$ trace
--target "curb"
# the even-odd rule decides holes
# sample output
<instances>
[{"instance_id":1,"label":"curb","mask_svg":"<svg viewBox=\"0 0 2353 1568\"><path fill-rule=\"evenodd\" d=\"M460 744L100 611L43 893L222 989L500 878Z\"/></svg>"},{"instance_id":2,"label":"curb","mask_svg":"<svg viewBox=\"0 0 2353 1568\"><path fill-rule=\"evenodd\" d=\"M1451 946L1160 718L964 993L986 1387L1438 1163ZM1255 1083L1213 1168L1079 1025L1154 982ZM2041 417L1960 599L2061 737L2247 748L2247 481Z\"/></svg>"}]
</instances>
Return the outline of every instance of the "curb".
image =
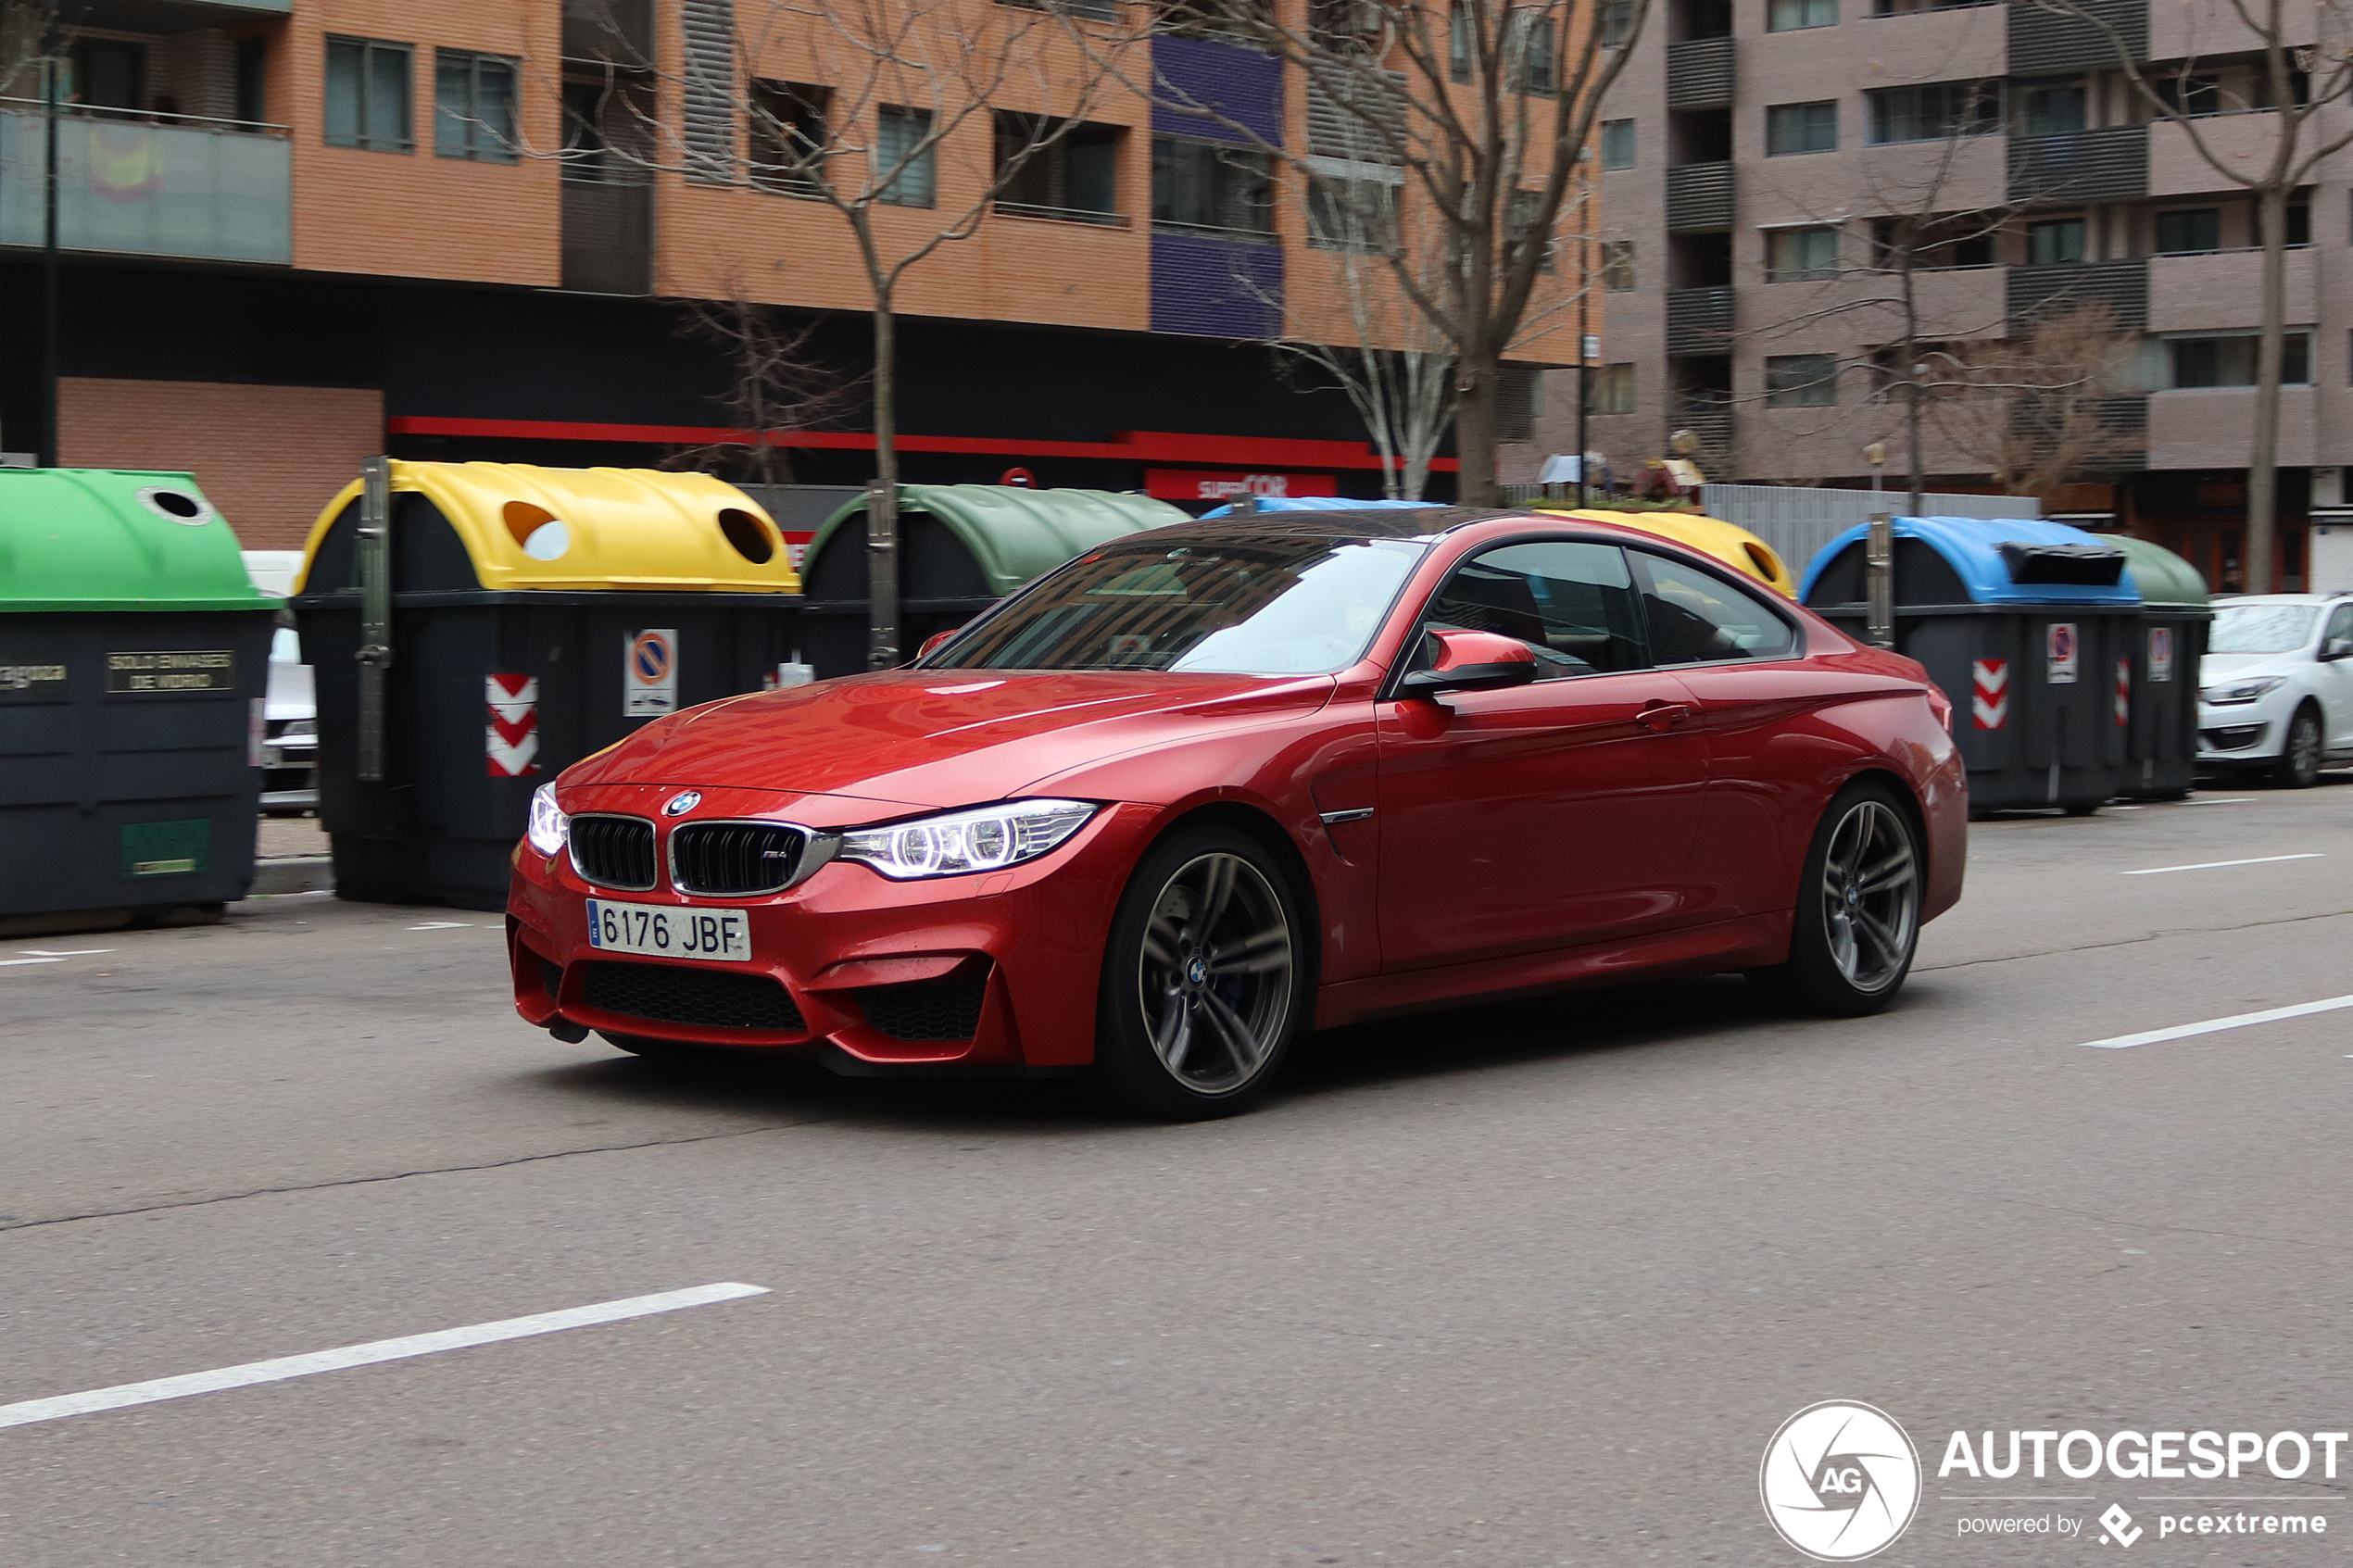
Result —
<instances>
[{"instance_id":1,"label":"curb","mask_svg":"<svg viewBox=\"0 0 2353 1568\"><path fill-rule=\"evenodd\" d=\"M258 859L247 897L259 897L333 889L334 883L331 855L315 855Z\"/></svg>"}]
</instances>

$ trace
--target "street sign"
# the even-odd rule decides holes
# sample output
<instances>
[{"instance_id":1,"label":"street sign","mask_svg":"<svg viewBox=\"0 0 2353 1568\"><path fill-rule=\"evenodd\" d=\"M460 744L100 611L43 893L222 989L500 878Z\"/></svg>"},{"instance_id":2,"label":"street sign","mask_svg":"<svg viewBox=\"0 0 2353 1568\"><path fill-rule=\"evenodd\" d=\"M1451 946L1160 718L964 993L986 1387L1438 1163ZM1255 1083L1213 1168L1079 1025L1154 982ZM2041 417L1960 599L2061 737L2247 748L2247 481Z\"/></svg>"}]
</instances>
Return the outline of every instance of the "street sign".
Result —
<instances>
[{"instance_id":1,"label":"street sign","mask_svg":"<svg viewBox=\"0 0 2353 1568\"><path fill-rule=\"evenodd\" d=\"M2053 622L2046 628L2046 685L2071 684L2078 681L2080 659L2076 623Z\"/></svg>"},{"instance_id":2,"label":"street sign","mask_svg":"<svg viewBox=\"0 0 2353 1568\"><path fill-rule=\"evenodd\" d=\"M627 634L623 676L623 717L648 717L671 713L677 709L677 678L676 633L674 629L648 629Z\"/></svg>"}]
</instances>

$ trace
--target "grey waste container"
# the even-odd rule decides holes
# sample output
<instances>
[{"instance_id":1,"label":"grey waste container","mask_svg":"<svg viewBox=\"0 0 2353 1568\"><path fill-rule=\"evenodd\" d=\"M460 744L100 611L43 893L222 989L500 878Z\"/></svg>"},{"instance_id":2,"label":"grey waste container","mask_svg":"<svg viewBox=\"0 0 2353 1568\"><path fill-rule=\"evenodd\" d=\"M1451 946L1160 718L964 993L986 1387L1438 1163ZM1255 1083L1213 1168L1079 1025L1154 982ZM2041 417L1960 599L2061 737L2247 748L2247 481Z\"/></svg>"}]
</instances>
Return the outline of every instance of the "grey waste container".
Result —
<instances>
[{"instance_id":1,"label":"grey waste container","mask_svg":"<svg viewBox=\"0 0 2353 1568\"><path fill-rule=\"evenodd\" d=\"M1921 663L1952 700L1954 731L1968 770L1972 814L2044 806L2086 815L2126 787L2133 654L2140 639L2140 604L2119 548L2083 531L2046 521L1952 518L1894 520L1895 647ZM1808 564L1800 601L1857 637L1867 628L1866 526L1837 536Z\"/></svg>"},{"instance_id":2,"label":"grey waste container","mask_svg":"<svg viewBox=\"0 0 2353 1568\"><path fill-rule=\"evenodd\" d=\"M2126 555L2127 571L2142 600L2139 632L2132 651L2133 675L2124 793L2136 798L2169 799L2185 797L2194 786L2197 748L2198 674L2213 615L2206 583L2195 568L2180 556L2151 542L2123 535L2102 535Z\"/></svg>"}]
</instances>

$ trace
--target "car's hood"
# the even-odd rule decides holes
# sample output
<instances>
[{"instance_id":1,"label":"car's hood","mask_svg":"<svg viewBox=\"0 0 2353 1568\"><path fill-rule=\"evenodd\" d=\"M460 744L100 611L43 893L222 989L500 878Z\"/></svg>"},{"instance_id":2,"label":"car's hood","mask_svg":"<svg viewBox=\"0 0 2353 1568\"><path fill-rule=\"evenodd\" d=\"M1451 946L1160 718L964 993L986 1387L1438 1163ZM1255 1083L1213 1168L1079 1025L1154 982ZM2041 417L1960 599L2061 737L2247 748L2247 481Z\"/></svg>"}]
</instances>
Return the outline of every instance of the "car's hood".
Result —
<instances>
[{"instance_id":1,"label":"car's hood","mask_svg":"<svg viewBox=\"0 0 2353 1568\"><path fill-rule=\"evenodd\" d=\"M1323 706L1334 687L1330 677L1266 677L1097 671L1013 673L892 671L722 700L660 720L566 772L567 785L649 784L700 787L742 787L852 796L920 807L963 805L1018 794L1033 782L1108 758Z\"/></svg>"},{"instance_id":2,"label":"car's hood","mask_svg":"<svg viewBox=\"0 0 2353 1568\"><path fill-rule=\"evenodd\" d=\"M2210 685L2225 680L2285 672L2304 658L2300 653L2276 654L2209 654L2202 657L2200 671L2201 685Z\"/></svg>"}]
</instances>

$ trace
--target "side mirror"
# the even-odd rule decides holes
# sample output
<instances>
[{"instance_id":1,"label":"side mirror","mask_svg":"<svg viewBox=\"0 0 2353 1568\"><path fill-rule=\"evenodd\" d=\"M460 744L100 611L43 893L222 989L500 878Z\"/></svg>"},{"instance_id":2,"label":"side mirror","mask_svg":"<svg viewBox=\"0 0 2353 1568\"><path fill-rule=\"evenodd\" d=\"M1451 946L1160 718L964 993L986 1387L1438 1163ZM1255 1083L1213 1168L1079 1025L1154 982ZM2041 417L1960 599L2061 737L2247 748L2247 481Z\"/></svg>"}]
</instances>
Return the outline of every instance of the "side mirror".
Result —
<instances>
[{"instance_id":1,"label":"side mirror","mask_svg":"<svg viewBox=\"0 0 2353 1568\"><path fill-rule=\"evenodd\" d=\"M1538 672L1535 658L1527 646L1516 639L1490 633L1467 631L1443 631L1428 633L1437 643L1436 657L1429 667L1408 673L1399 683L1400 696L1431 698L1447 693L1495 689L1534 683Z\"/></svg>"},{"instance_id":2,"label":"side mirror","mask_svg":"<svg viewBox=\"0 0 2353 1568\"><path fill-rule=\"evenodd\" d=\"M2338 636L2326 638L2319 656L2321 661L2334 661L2353 658L2353 638Z\"/></svg>"},{"instance_id":3,"label":"side mirror","mask_svg":"<svg viewBox=\"0 0 2353 1568\"><path fill-rule=\"evenodd\" d=\"M957 627L938 632L925 639L918 648L916 657L919 659L926 657L951 638L962 627Z\"/></svg>"}]
</instances>

